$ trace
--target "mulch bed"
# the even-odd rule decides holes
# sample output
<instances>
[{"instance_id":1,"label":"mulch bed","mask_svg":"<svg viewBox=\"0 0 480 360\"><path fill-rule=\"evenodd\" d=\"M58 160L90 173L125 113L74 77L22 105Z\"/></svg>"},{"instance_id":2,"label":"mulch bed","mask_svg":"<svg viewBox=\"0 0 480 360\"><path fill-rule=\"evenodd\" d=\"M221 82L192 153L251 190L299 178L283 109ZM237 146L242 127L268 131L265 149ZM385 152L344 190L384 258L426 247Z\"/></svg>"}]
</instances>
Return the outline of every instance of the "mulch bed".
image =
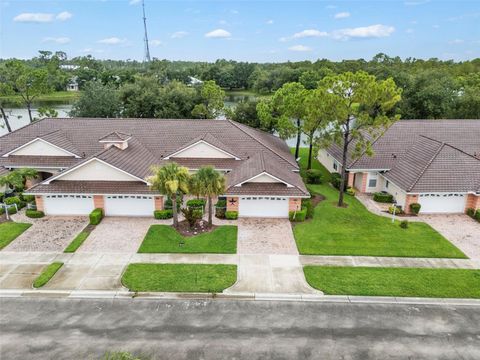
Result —
<instances>
[{"instance_id":1,"label":"mulch bed","mask_svg":"<svg viewBox=\"0 0 480 360\"><path fill-rule=\"evenodd\" d=\"M178 223L178 228L176 229L182 236L189 237L195 236L204 233L208 233L212 231L218 227L214 225L213 224L210 228L208 225L208 221L201 220L197 222L197 224L191 229L187 221L183 220Z\"/></svg>"},{"instance_id":2,"label":"mulch bed","mask_svg":"<svg viewBox=\"0 0 480 360\"><path fill-rule=\"evenodd\" d=\"M313 207L316 207L321 201L325 200L325 197L323 195L319 194L314 194L311 198L311 200Z\"/></svg>"}]
</instances>

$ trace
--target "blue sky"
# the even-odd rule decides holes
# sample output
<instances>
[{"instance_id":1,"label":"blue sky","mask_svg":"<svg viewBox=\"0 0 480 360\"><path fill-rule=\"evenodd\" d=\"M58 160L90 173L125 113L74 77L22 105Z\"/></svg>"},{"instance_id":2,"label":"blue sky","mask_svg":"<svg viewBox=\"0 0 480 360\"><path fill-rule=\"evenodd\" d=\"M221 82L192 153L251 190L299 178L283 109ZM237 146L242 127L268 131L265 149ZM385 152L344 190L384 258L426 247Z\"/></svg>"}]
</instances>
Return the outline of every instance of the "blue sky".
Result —
<instances>
[{"instance_id":1,"label":"blue sky","mask_svg":"<svg viewBox=\"0 0 480 360\"><path fill-rule=\"evenodd\" d=\"M151 52L152 57L174 60L202 60L211 61L222 58L244 61L293 61L326 58L334 60L362 58L368 59L381 51L392 56L464 60L480 57L480 1L437 1L433 0L375 1L173 1L145 0ZM141 0L66 0L60 1L38 0L34 1L0 0L0 57L28 58L36 55L38 50L63 50L71 57L90 54L97 58L128 59L143 59L143 32Z\"/></svg>"}]
</instances>

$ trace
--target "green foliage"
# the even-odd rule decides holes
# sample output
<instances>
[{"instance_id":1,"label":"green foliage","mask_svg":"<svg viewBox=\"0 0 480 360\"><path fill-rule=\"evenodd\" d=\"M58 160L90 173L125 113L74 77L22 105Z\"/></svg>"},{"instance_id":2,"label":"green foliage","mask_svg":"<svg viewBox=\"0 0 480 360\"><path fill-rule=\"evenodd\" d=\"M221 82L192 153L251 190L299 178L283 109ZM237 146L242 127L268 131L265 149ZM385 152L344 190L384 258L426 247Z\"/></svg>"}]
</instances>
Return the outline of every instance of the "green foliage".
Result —
<instances>
[{"instance_id":1,"label":"green foliage","mask_svg":"<svg viewBox=\"0 0 480 360\"><path fill-rule=\"evenodd\" d=\"M466 214L471 217L474 218L475 213L475 209L471 208L469 208L466 210Z\"/></svg>"},{"instance_id":2,"label":"green foliage","mask_svg":"<svg viewBox=\"0 0 480 360\"><path fill-rule=\"evenodd\" d=\"M406 229L407 229L409 225L409 224L408 220L402 220L399 225L401 227L399 228Z\"/></svg>"},{"instance_id":3,"label":"green foliage","mask_svg":"<svg viewBox=\"0 0 480 360\"><path fill-rule=\"evenodd\" d=\"M226 208L227 204L226 203L226 199L219 199L215 205L215 216L220 219L224 219L226 215Z\"/></svg>"},{"instance_id":4,"label":"green foliage","mask_svg":"<svg viewBox=\"0 0 480 360\"><path fill-rule=\"evenodd\" d=\"M310 219L313 218L314 213L314 209L311 198L305 198L303 199L302 200L302 209L305 209L306 211L306 219Z\"/></svg>"},{"instance_id":5,"label":"green foliage","mask_svg":"<svg viewBox=\"0 0 480 360\"><path fill-rule=\"evenodd\" d=\"M22 193L21 198L22 200L28 203L31 203L35 201L35 196L33 195L23 195Z\"/></svg>"},{"instance_id":6,"label":"green foliage","mask_svg":"<svg viewBox=\"0 0 480 360\"><path fill-rule=\"evenodd\" d=\"M192 116L196 118L207 119L213 119L220 115L224 107L224 103L225 93L213 80L208 80L203 83L201 87L200 94L201 102L194 107L192 111Z\"/></svg>"},{"instance_id":7,"label":"green foliage","mask_svg":"<svg viewBox=\"0 0 480 360\"><path fill-rule=\"evenodd\" d=\"M418 215L418 212L419 214L421 208L421 204L417 203L411 203L410 205L410 209L413 214Z\"/></svg>"},{"instance_id":8,"label":"green foliage","mask_svg":"<svg viewBox=\"0 0 480 360\"><path fill-rule=\"evenodd\" d=\"M225 214L225 218L228 220L237 220L238 218L238 211L226 211Z\"/></svg>"},{"instance_id":9,"label":"green foliage","mask_svg":"<svg viewBox=\"0 0 480 360\"><path fill-rule=\"evenodd\" d=\"M27 217L32 218L41 218L45 216L44 212L36 210L31 209L27 209L25 213Z\"/></svg>"},{"instance_id":10,"label":"green foliage","mask_svg":"<svg viewBox=\"0 0 480 360\"><path fill-rule=\"evenodd\" d=\"M76 251L83 243L88 237L90 233L90 232L84 230L77 235L67 247L64 251L64 253L72 253Z\"/></svg>"},{"instance_id":11,"label":"green foliage","mask_svg":"<svg viewBox=\"0 0 480 360\"><path fill-rule=\"evenodd\" d=\"M17 204L17 207L20 203L20 201L19 197L15 196L7 198L6 199L5 197L4 202L6 205L10 205Z\"/></svg>"},{"instance_id":12,"label":"green foliage","mask_svg":"<svg viewBox=\"0 0 480 360\"><path fill-rule=\"evenodd\" d=\"M351 196L355 196L356 192L356 190L354 188L350 187L348 187L346 191L347 194Z\"/></svg>"},{"instance_id":13,"label":"green foliage","mask_svg":"<svg viewBox=\"0 0 480 360\"><path fill-rule=\"evenodd\" d=\"M393 201L393 195L390 194L385 192L376 192L378 193L374 193L373 198L374 201L382 203L392 203Z\"/></svg>"},{"instance_id":14,"label":"green foliage","mask_svg":"<svg viewBox=\"0 0 480 360\"><path fill-rule=\"evenodd\" d=\"M150 358L151 357L138 356L131 354L133 353L125 352L109 352L105 353L101 360L149 360Z\"/></svg>"},{"instance_id":15,"label":"green foliage","mask_svg":"<svg viewBox=\"0 0 480 360\"><path fill-rule=\"evenodd\" d=\"M273 131L273 124L270 122L262 122L257 111L257 107L260 101L256 99L250 100L244 100L239 101L232 109L227 109L226 114L229 119L230 119L248 126L272 133Z\"/></svg>"},{"instance_id":16,"label":"green foliage","mask_svg":"<svg viewBox=\"0 0 480 360\"><path fill-rule=\"evenodd\" d=\"M19 190L24 188L25 181L28 179L33 179L37 177L39 173L35 169L27 168L22 168L11 171L5 175L0 178L0 186L6 186L11 189L15 189Z\"/></svg>"},{"instance_id":17,"label":"green foliage","mask_svg":"<svg viewBox=\"0 0 480 360\"><path fill-rule=\"evenodd\" d=\"M93 225L98 225L101 221L103 218L104 214L102 209L100 208L96 208L89 214L90 224Z\"/></svg>"},{"instance_id":18,"label":"green foliage","mask_svg":"<svg viewBox=\"0 0 480 360\"><path fill-rule=\"evenodd\" d=\"M194 228L194 227L198 221L202 218L202 210L199 210L192 207L188 207L186 208L182 208L181 211L189 225L190 229Z\"/></svg>"},{"instance_id":19,"label":"green foliage","mask_svg":"<svg viewBox=\"0 0 480 360\"><path fill-rule=\"evenodd\" d=\"M45 268L44 269L40 275L34 280L33 285L34 288L39 288L45 285L56 273L63 265L63 262L53 262Z\"/></svg>"},{"instance_id":20,"label":"green foliage","mask_svg":"<svg viewBox=\"0 0 480 360\"><path fill-rule=\"evenodd\" d=\"M165 200L165 205L164 205L166 209L169 209L173 211L172 209L173 207L173 203L171 198L167 198L167 200ZM176 204L177 202L177 211L179 211L181 206L183 202L183 200L182 196L178 196L177 194Z\"/></svg>"},{"instance_id":21,"label":"green foliage","mask_svg":"<svg viewBox=\"0 0 480 360\"><path fill-rule=\"evenodd\" d=\"M401 207L399 206L391 205L390 207L389 205L388 211L391 215L392 214L395 212L395 214L402 214L404 213Z\"/></svg>"},{"instance_id":22,"label":"green foliage","mask_svg":"<svg viewBox=\"0 0 480 360\"><path fill-rule=\"evenodd\" d=\"M295 222L304 222L307 216L307 210L306 208L302 208L302 210L298 211L289 211L289 217L290 221Z\"/></svg>"},{"instance_id":23,"label":"green foliage","mask_svg":"<svg viewBox=\"0 0 480 360\"><path fill-rule=\"evenodd\" d=\"M318 169L310 169L305 172L305 175L307 184L321 184L322 180L322 172Z\"/></svg>"},{"instance_id":24,"label":"green foliage","mask_svg":"<svg viewBox=\"0 0 480 360\"><path fill-rule=\"evenodd\" d=\"M476 220L480 222L480 209L478 209L475 213L474 217Z\"/></svg>"},{"instance_id":25,"label":"green foliage","mask_svg":"<svg viewBox=\"0 0 480 360\"><path fill-rule=\"evenodd\" d=\"M173 211L169 209L165 210L155 210L154 213L154 218L157 219L168 219L173 217Z\"/></svg>"},{"instance_id":26,"label":"green foliage","mask_svg":"<svg viewBox=\"0 0 480 360\"><path fill-rule=\"evenodd\" d=\"M336 189L340 189L341 183L341 178L342 178L340 174L338 173L332 173L331 176L331 183Z\"/></svg>"},{"instance_id":27,"label":"green foliage","mask_svg":"<svg viewBox=\"0 0 480 360\"><path fill-rule=\"evenodd\" d=\"M25 223L9 222L0 223L0 250L7 246L9 244L25 231L32 225Z\"/></svg>"},{"instance_id":28,"label":"green foliage","mask_svg":"<svg viewBox=\"0 0 480 360\"><path fill-rule=\"evenodd\" d=\"M204 208L206 204L206 200L204 199L191 199L186 202L187 207L200 208Z\"/></svg>"},{"instance_id":29,"label":"green foliage","mask_svg":"<svg viewBox=\"0 0 480 360\"><path fill-rule=\"evenodd\" d=\"M69 116L78 117L96 117L113 118L120 117L122 105L117 92L112 86L103 84L99 81L91 81L86 84L79 99L74 103Z\"/></svg>"}]
</instances>

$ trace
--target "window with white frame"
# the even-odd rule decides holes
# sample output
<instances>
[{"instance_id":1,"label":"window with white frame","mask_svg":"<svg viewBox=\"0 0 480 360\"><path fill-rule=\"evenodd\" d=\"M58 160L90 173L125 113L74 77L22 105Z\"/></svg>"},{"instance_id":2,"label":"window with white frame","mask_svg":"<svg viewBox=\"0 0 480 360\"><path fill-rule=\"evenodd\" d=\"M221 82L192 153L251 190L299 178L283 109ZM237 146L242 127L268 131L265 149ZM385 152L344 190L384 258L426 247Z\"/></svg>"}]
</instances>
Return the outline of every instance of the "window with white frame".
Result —
<instances>
[{"instance_id":1,"label":"window with white frame","mask_svg":"<svg viewBox=\"0 0 480 360\"><path fill-rule=\"evenodd\" d=\"M377 177L375 173L375 175L371 174L369 175L368 186L370 188L375 188L377 185Z\"/></svg>"}]
</instances>

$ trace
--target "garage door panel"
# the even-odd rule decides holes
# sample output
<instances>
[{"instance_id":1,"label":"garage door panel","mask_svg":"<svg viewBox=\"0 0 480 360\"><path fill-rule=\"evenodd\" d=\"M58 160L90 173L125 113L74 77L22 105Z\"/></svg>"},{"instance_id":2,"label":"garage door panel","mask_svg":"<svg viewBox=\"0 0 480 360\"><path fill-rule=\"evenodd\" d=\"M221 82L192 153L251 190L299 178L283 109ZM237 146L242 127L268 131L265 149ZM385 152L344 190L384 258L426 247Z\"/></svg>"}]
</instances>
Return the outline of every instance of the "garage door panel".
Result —
<instances>
[{"instance_id":1,"label":"garage door panel","mask_svg":"<svg viewBox=\"0 0 480 360\"><path fill-rule=\"evenodd\" d=\"M94 204L93 197L88 195L49 195L44 197L44 210L47 215L88 215L94 208Z\"/></svg>"},{"instance_id":2,"label":"garage door panel","mask_svg":"<svg viewBox=\"0 0 480 360\"><path fill-rule=\"evenodd\" d=\"M284 218L288 217L288 198L280 197L241 197L239 203L239 217L261 217Z\"/></svg>"},{"instance_id":3,"label":"garage door panel","mask_svg":"<svg viewBox=\"0 0 480 360\"><path fill-rule=\"evenodd\" d=\"M109 196L105 196L104 202L105 206L105 216L147 216L152 217L155 206L153 197L149 196L133 195L113 195Z\"/></svg>"},{"instance_id":4,"label":"garage door panel","mask_svg":"<svg viewBox=\"0 0 480 360\"><path fill-rule=\"evenodd\" d=\"M418 201L421 206L420 213L463 213L465 209L466 199L465 194L445 193L447 194L421 194Z\"/></svg>"}]
</instances>

